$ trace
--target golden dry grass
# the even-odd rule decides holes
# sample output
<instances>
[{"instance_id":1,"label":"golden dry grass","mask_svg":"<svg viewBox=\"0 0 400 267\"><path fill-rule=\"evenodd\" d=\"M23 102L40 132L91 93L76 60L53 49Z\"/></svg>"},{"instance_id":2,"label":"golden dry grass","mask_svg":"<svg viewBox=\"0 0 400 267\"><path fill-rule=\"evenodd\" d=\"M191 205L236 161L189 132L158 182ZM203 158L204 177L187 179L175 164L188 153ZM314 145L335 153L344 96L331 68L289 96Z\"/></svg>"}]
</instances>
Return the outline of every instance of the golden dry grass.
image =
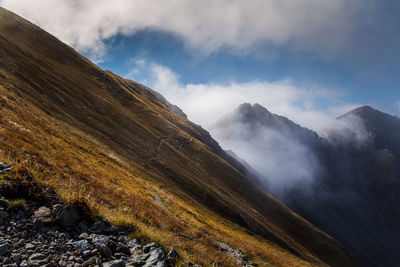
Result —
<instances>
[{"instance_id":1,"label":"golden dry grass","mask_svg":"<svg viewBox=\"0 0 400 267\"><path fill-rule=\"evenodd\" d=\"M182 254L184 260L179 263L183 265L190 261L209 266L235 266L233 259L218 250L216 241L224 242L241 249L258 264L275 266L306 266L310 265L275 245L248 233L242 228L224 219L193 201L179 198L167 191L158 183L144 178L145 174L132 172L115 158L110 152L94 143L90 139L79 135L79 131L51 118L33 106L19 104L23 101L0 86L0 161L7 161L15 166L12 172L15 176L31 173L36 181L52 188L67 202L83 202L95 213L105 217L117 225L132 225L137 229L131 235L145 241L157 241L167 249L174 247ZM159 206L153 199L154 191L160 196L167 210ZM195 241L176 235L174 231L184 233L195 238Z\"/></svg>"}]
</instances>

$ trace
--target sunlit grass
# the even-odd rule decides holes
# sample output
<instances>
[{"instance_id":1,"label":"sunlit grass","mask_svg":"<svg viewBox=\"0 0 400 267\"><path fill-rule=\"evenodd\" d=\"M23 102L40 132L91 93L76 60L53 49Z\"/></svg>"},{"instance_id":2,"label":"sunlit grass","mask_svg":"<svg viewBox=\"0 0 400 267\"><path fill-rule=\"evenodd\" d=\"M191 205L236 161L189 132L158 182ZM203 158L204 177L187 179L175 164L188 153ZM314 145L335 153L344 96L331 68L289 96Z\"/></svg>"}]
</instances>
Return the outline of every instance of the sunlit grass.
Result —
<instances>
[{"instance_id":1,"label":"sunlit grass","mask_svg":"<svg viewBox=\"0 0 400 267\"><path fill-rule=\"evenodd\" d=\"M130 236L144 242L157 241L167 250L175 247L183 257L178 264L184 266L189 262L211 266L237 266L234 260L217 249L217 242L221 241L240 249L256 263L262 266L310 266L308 262L303 261L277 246L247 232L242 228L222 218L202 206L170 188L164 188L163 184L152 180L143 169L127 166L117 155L88 136L52 118L30 105L19 105L17 96L13 96L14 101L6 97L9 92L0 87L0 161L5 161L14 165L13 176L20 179L29 174L40 184L53 188L66 202L73 203L77 202L84 203L96 214L103 216L116 225L130 226L136 229ZM160 207L153 199L153 192L157 192L166 208ZM176 232L183 233L194 238L193 240L177 235ZM19 199L12 205L25 205ZM0 177L0 182L5 179Z\"/></svg>"}]
</instances>

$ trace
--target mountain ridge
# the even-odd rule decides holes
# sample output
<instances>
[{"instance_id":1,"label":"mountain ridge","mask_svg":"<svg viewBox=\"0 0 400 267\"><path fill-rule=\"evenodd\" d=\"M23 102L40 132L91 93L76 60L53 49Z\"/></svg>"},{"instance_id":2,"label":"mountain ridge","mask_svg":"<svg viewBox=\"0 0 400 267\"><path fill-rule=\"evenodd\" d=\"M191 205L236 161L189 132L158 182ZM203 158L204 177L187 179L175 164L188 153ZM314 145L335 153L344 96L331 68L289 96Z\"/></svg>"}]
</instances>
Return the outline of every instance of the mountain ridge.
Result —
<instances>
[{"instance_id":1,"label":"mountain ridge","mask_svg":"<svg viewBox=\"0 0 400 267\"><path fill-rule=\"evenodd\" d=\"M352 260L335 240L306 221L255 185L241 172L242 165L223 151L205 130L188 120L156 94L139 84L102 70L74 50L39 28L10 12L0 7L0 57L1 127L2 137L0 141L4 149L0 156L13 159L17 171L34 172L36 180L54 189L68 202L82 201L95 211L117 224L133 224L138 229L136 234L156 240L168 247L173 240L179 240L177 247L186 258L194 258L207 266L222 260L221 265L235 265L230 259L216 251L213 244L218 239L240 248L260 262L269 262L286 266L320 265L353 266ZM199 243L174 235L175 231L196 237ZM166 210L158 205L153 199L154 191L161 197Z\"/></svg>"},{"instance_id":2,"label":"mountain ridge","mask_svg":"<svg viewBox=\"0 0 400 267\"><path fill-rule=\"evenodd\" d=\"M298 160L283 148L285 143L296 144L293 140L299 141L301 147L305 147L303 156L317 158L318 171L307 173L310 178L298 183L291 181L289 188L283 193L270 185L282 181L269 181L271 176L257 169L263 176L259 178L265 182L258 184L291 208L339 240L361 266L393 265L397 263L398 255L400 216L395 203L399 202L398 194L400 187L400 163L398 149L400 120L396 117L379 111L369 106L361 106L337 118L340 123L349 123L349 129L335 129L325 138L321 138L314 132L292 122L286 118L271 113L259 105L245 104L247 116L243 120L243 105L239 106L232 116L227 118L220 124L225 125L226 136L233 136L232 144L243 142L242 146L249 145L259 158L264 158L264 165L268 165L268 154L277 155L284 153L282 158L290 162ZM256 149L264 144L269 144L264 154ZM242 131L247 128L246 136L235 135L236 131ZM268 134L272 131L276 133L282 140ZM250 136L256 139L251 142L244 141ZM281 169L291 165L287 162L283 162ZM278 140L281 147L274 146ZM268 173L274 175L274 169ZM255 142L257 146L251 146Z\"/></svg>"}]
</instances>

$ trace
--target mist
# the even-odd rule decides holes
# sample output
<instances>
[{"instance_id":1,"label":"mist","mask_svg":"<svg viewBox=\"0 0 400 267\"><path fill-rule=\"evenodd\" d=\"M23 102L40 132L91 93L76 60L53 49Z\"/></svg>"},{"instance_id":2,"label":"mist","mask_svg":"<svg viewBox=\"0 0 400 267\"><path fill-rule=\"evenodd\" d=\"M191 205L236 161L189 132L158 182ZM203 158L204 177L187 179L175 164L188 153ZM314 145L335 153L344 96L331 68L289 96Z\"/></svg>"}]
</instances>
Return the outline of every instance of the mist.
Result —
<instances>
[{"instance_id":1,"label":"mist","mask_svg":"<svg viewBox=\"0 0 400 267\"><path fill-rule=\"evenodd\" d=\"M244 161L260 175L260 181L276 195L282 196L296 186L312 187L314 180L325 173L316 151L317 147L322 143L334 146L361 146L369 138L360 119L350 114L341 120L335 119L361 104L345 102L335 90L315 85L307 88L296 85L289 79L274 82L262 81L253 81L242 83L232 82L226 83L181 84L179 75L168 68L142 58L137 60L135 65L131 70L132 78L139 76L144 78L141 81L160 93L170 102L175 104L183 110L191 121L199 124L211 133L212 137L217 140L224 150L232 150L240 159ZM237 109L242 103L259 103L254 110L254 116L250 119ZM324 109L315 108L316 103L322 101L328 104ZM278 114L285 117L280 117L273 114Z\"/></svg>"},{"instance_id":2,"label":"mist","mask_svg":"<svg viewBox=\"0 0 400 267\"><path fill-rule=\"evenodd\" d=\"M220 119L209 129L212 135L220 144L223 148L234 151L237 157L247 163L257 172L263 187L281 199L285 197L291 190L300 188L304 192L312 193L313 182L325 175L325 162L321 162L322 151L328 147L334 149L341 147L352 147L357 148L363 146L368 140L368 134L360 118L352 114L348 114L344 118L332 120L331 126L326 125L325 136L321 136L314 132L294 123L286 118L270 113L266 108L256 104L242 104L238 109Z\"/></svg>"},{"instance_id":3,"label":"mist","mask_svg":"<svg viewBox=\"0 0 400 267\"><path fill-rule=\"evenodd\" d=\"M261 182L277 195L282 196L294 186L309 186L318 173L322 171L318 159L309 147L304 143L293 135L288 129L282 130L271 128L265 125L242 120L233 116L238 115L236 112L220 120L220 121L210 128L213 137L217 139L223 148L227 148L234 151L238 157L244 160L255 170L261 175Z\"/></svg>"}]
</instances>

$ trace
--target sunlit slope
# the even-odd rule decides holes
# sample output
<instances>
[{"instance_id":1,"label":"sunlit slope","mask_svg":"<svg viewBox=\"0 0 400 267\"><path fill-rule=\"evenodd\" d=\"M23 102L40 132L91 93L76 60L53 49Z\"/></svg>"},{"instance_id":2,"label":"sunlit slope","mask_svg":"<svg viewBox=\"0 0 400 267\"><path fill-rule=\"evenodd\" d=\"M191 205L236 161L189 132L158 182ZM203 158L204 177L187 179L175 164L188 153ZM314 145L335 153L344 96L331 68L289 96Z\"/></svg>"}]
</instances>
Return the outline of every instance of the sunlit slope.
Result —
<instances>
[{"instance_id":1,"label":"sunlit slope","mask_svg":"<svg viewBox=\"0 0 400 267\"><path fill-rule=\"evenodd\" d=\"M270 262L280 265L307 265L300 258L318 265L329 264L339 266L352 266L351 260L337 242L298 216L254 185L240 172L225 160L227 156L202 128L175 113L152 91L141 85L104 71L46 32L4 9L0 9L0 117L1 153L12 161L20 160L17 169L31 171L40 182L50 185L69 201L85 201L92 209L118 223L128 223L137 226L137 233L155 239L167 246L177 246L187 258L191 257L207 266L217 261L230 266L229 260L216 250L214 240L223 241L237 247L261 263ZM175 235L173 231L183 232L197 237L195 241ZM159 205L153 198L155 191L159 194L165 206Z\"/></svg>"}]
</instances>

